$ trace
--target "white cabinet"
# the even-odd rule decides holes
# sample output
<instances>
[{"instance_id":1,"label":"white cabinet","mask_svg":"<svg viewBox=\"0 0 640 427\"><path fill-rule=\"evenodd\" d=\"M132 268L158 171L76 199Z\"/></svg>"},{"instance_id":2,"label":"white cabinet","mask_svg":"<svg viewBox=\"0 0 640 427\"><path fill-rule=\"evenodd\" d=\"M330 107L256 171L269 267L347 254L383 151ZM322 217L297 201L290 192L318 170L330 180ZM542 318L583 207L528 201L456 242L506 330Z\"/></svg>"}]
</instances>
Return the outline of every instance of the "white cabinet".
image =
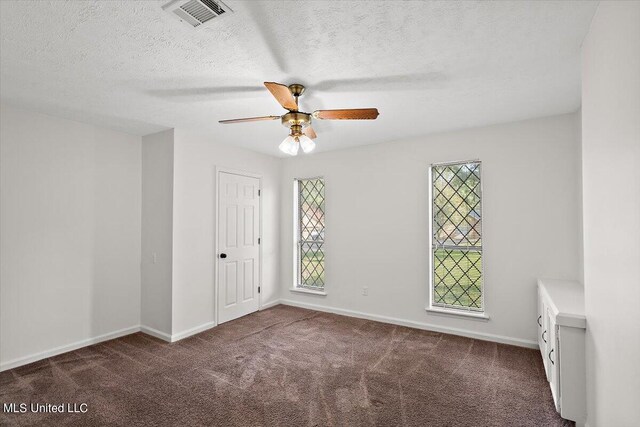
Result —
<instances>
[{"instance_id":1,"label":"white cabinet","mask_svg":"<svg viewBox=\"0 0 640 427\"><path fill-rule=\"evenodd\" d=\"M580 283L570 281L548 280L540 279L538 283L538 340L547 378L549 382L556 409L563 418L575 421L580 425L585 422L586 412L586 404L585 385L586 381L585 358L585 342L586 320L584 313L584 297L583 288Z\"/></svg>"}]
</instances>

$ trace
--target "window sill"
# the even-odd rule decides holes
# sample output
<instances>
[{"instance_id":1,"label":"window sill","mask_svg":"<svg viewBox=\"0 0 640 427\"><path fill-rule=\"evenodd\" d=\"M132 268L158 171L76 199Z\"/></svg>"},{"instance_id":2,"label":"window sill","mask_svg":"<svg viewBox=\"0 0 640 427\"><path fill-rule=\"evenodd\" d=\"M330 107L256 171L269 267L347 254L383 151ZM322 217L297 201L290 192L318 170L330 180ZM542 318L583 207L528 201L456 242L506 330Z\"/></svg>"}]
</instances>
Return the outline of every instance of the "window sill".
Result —
<instances>
[{"instance_id":1,"label":"window sill","mask_svg":"<svg viewBox=\"0 0 640 427\"><path fill-rule=\"evenodd\" d=\"M491 318L485 313L480 313L476 312L459 310L451 309L445 309L438 307L431 307L431 306L424 309L429 313L441 315L459 317L470 318L478 320L488 321Z\"/></svg>"},{"instance_id":2,"label":"window sill","mask_svg":"<svg viewBox=\"0 0 640 427\"><path fill-rule=\"evenodd\" d=\"M322 296L326 296L327 294L326 292L322 291L315 290L303 288L295 287L291 288L290 289L291 292L295 292L309 294Z\"/></svg>"}]
</instances>

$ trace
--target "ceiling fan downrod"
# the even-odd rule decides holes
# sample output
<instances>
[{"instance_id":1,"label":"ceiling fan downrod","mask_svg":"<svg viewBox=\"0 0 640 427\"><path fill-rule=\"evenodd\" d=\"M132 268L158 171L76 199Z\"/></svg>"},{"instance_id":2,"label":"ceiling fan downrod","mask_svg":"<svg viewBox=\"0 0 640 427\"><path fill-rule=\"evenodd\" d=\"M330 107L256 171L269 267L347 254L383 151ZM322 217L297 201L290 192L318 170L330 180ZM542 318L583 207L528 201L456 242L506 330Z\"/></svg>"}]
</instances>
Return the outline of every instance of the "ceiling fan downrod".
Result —
<instances>
[{"instance_id":1,"label":"ceiling fan downrod","mask_svg":"<svg viewBox=\"0 0 640 427\"><path fill-rule=\"evenodd\" d=\"M299 96L303 94L305 90L305 86L301 84L297 83L293 83L295 84L290 84L288 87L291 93L295 98L295 99L296 106L300 105L298 103ZM298 108L297 108L293 111L298 111Z\"/></svg>"}]
</instances>

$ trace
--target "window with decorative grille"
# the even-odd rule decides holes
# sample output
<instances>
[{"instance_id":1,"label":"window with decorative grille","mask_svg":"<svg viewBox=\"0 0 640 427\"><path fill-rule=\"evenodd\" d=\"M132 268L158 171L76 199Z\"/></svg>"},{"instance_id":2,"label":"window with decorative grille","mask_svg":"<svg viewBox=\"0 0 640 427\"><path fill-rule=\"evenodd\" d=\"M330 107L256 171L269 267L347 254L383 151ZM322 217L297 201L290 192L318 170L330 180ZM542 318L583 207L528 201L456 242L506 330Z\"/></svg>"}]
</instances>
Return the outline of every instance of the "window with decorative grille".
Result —
<instances>
[{"instance_id":1,"label":"window with decorative grille","mask_svg":"<svg viewBox=\"0 0 640 427\"><path fill-rule=\"evenodd\" d=\"M430 169L432 204L432 260L431 283L431 305L440 308L480 312L484 312L482 262L481 164L480 160L432 165Z\"/></svg>"},{"instance_id":2,"label":"window with decorative grille","mask_svg":"<svg viewBox=\"0 0 640 427\"><path fill-rule=\"evenodd\" d=\"M299 179L295 180L295 193L297 209L296 227L297 235L297 260L296 265L297 281L296 286L305 289L323 291L325 283L324 244L325 224L325 210L324 179L320 178Z\"/></svg>"}]
</instances>

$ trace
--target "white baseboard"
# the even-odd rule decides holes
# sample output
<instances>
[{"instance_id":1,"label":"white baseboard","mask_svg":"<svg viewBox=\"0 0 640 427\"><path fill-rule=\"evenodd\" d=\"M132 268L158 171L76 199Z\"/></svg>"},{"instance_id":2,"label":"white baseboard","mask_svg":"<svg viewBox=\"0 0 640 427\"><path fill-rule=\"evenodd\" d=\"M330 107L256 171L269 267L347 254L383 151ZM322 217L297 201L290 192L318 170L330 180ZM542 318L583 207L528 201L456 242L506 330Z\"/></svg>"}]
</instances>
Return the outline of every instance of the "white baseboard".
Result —
<instances>
[{"instance_id":1,"label":"white baseboard","mask_svg":"<svg viewBox=\"0 0 640 427\"><path fill-rule=\"evenodd\" d=\"M165 341L168 342L172 342L171 338L173 337L171 335L153 328L147 326L141 325L140 327L140 331L146 334Z\"/></svg>"},{"instance_id":2,"label":"white baseboard","mask_svg":"<svg viewBox=\"0 0 640 427\"><path fill-rule=\"evenodd\" d=\"M140 326L135 326L123 329L95 337L79 341L34 354L0 363L0 371L11 369L47 358L88 346L138 332L141 330Z\"/></svg>"},{"instance_id":3,"label":"white baseboard","mask_svg":"<svg viewBox=\"0 0 640 427\"><path fill-rule=\"evenodd\" d=\"M262 304L260 310L264 310L275 306L280 304L280 300L278 299Z\"/></svg>"},{"instance_id":4,"label":"white baseboard","mask_svg":"<svg viewBox=\"0 0 640 427\"><path fill-rule=\"evenodd\" d=\"M175 342L217 326L216 322L212 321L204 324L184 331L170 336L170 342ZM275 300L262 304L259 310L263 310L280 304L280 300ZM151 334L165 340L169 341L168 335L154 330L155 333L165 335L162 337L157 335ZM143 327L142 331L145 332L144 327Z\"/></svg>"},{"instance_id":5,"label":"white baseboard","mask_svg":"<svg viewBox=\"0 0 640 427\"><path fill-rule=\"evenodd\" d=\"M347 316L387 323L419 329L461 336L523 347L539 349L537 342L498 335L477 332L461 329L402 319L350 310L323 306L284 299L279 299L281 304Z\"/></svg>"},{"instance_id":6,"label":"white baseboard","mask_svg":"<svg viewBox=\"0 0 640 427\"><path fill-rule=\"evenodd\" d=\"M0 363L0 372L18 367L44 359L92 345L138 332L142 332L149 335L170 343L180 340L208 329L215 326L215 322L210 322L180 333L171 335L153 328L143 325L130 327L88 339L79 341L34 354Z\"/></svg>"},{"instance_id":7,"label":"white baseboard","mask_svg":"<svg viewBox=\"0 0 640 427\"><path fill-rule=\"evenodd\" d=\"M209 329L216 326L216 322L212 321L195 327L176 334L172 334L170 338L170 342L175 342L188 337L199 333Z\"/></svg>"},{"instance_id":8,"label":"white baseboard","mask_svg":"<svg viewBox=\"0 0 640 427\"><path fill-rule=\"evenodd\" d=\"M70 344L58 347L45 351L27 356L0 363L0 372L38 361L50 357L102 342L138 332L142 332L149 335L170 343L175 342L204 331L216 326L216 322L209 322L202 325L174 334L169 334L144 325L134 326ZM263 309L279 304L278 300L263 305Z\"/></svg>"}]
</instances>

